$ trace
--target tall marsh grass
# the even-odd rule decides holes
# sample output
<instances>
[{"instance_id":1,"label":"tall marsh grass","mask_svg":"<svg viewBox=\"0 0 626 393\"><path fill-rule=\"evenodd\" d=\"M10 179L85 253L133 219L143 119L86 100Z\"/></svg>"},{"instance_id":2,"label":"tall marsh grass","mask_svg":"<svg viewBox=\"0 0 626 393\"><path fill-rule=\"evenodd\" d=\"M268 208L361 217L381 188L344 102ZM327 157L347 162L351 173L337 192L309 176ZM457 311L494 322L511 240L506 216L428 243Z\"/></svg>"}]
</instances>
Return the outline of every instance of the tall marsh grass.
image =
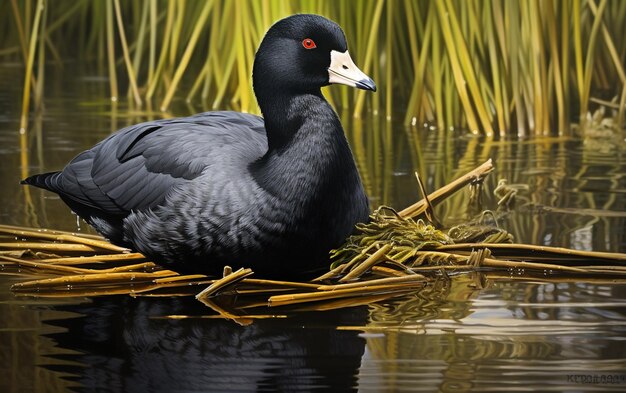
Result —
<instances>
[{"instance_id":1,"label":"tall marsh grass","mask_svg":"<svg viewBox=\"0 0 626 393\"><path fill-rule=\"evenodd\" d=\"M24 130L31 101L37 106L43 93L44 62L62 66L67 58L98 62L108 72L111 100L126 96L137 107L153 106L166 112L175 98L201 103L205 109L231 107L239 111L258 112L251 85L251 69L256 47L273 21L293 13L310 12L324 15L338 22L345 29L354 61L378 83L382 90L374 96L342 87L325 91L333 105L350 108L357 118L367 110L388 118L399 117L407 124L431 123L441 129L453 126L488 135L569 134L569 122L584 119L591 106L599 102L612 107L619 125L623 125L626 106L626 40L624 34L626 2L618 0L529 0L525 1L485 0L407 0L403 1L365 0L282 1L278 0L149 0L145 1L111 0L76 1L12 0L0 3L0 61L17 60L23 62L25 71L22 126Z\"/></svg>"}]
</instances>

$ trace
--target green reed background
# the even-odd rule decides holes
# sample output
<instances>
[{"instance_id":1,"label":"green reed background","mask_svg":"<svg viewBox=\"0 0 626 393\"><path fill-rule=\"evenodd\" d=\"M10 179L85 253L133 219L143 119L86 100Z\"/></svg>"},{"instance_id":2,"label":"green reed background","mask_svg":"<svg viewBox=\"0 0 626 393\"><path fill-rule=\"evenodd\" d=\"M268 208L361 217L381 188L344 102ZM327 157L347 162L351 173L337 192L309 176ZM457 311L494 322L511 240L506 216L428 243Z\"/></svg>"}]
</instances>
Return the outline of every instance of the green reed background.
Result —
<instances>
[{"instance_id":1,"label":"green reed background","mask_svg":"<svg viewBox=\"0 0 626 393\"><path fill-rule=\"evenodd\" d=\"M201 103L207 109L229 106L241 111L258 112L251 85L251 69L256 48L268 27L279 18L302 11L324 15L338 22L347 34L350 50L357 64L376 81L381 91L374 95L342 88L327 90L327 97L337 106L350 107L357 117L368 111L388 117L401 117L406 124L427 122L442 128L455 126L486 135L569 134L569 123L585 117L594 102L609 106L619 126L623 124L626 105L626 41L624 37L626 2L618 0L530 0L526 1L484 0L362 0L291 1L277 0L154 0L140 1L118 0L11 0L0 3L0 62L9 59L23 61L25 71L22 126L25 130L31 100L37 108L41 102L47 64L60 66L69 58L96 62L109 79L111 99L127 96L136 107L167 110L175 97Z\"/></svg>"}]
</instances>

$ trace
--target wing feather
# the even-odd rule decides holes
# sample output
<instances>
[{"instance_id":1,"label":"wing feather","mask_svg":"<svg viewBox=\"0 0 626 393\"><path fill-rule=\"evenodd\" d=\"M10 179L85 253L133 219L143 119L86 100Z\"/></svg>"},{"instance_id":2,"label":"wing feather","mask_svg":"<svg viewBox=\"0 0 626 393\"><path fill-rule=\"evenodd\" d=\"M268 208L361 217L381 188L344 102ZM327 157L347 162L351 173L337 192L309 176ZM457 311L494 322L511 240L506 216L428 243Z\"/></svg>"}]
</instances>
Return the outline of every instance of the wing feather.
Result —
<instances>
[{"instance_id":1,"label":"wing feather","mask_svg":"<svg viewBox=\"0 0 626 393\"><path fill-rule=\"evenodd\" d=\"M263 120L256 116L232 112L207 112L190 117L152 121L125 128L112 135L92 148L80 154L63 169L57 192L81 204L113 214L126 214L132 210L141 210L159 205L172 190L188 183L206 171L218 168L225 170L234 165L245 165L261 156L267 149Z\"/></svg>"}]
</instances>

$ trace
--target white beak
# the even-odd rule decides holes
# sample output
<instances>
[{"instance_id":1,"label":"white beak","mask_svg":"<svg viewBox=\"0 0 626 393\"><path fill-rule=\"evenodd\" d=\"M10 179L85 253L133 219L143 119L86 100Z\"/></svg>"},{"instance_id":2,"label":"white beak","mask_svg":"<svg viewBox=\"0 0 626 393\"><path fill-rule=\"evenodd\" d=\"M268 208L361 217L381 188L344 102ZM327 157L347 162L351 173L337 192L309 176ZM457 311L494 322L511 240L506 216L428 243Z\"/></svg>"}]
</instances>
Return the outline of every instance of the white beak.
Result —
<instances>
[{"instance_id":1,"label":"white beak","mask_svg":"<svg viewBox=\"0 0 626 393\"><path fill-rule=\"evenodd\" d=\"M355 65L348 52L348 50L342 53L331 49L331 62L328 68L329 76L329 83L334 84L342 84L366 90L376 91L376 86L373 80L365 74Z\"/></svg>"}]
</instances>

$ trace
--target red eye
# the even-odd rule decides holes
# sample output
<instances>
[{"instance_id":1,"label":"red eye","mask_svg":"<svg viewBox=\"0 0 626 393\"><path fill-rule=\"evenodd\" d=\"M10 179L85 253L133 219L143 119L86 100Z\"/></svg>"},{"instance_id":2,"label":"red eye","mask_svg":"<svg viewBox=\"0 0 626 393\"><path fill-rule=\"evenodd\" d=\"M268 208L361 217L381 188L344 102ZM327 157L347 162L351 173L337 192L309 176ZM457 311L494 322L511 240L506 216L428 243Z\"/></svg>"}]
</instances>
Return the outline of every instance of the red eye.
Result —
<instances>
[{"instance_id":1,"label":"red eye","mask_svg":"<svg viewBox=\"0 0 626 393\"><path fill-rule=\"evenodd\" d=\"M305 49L312 49L316 48L316 44L315 43L312 39L308 38L307 38L302 41L302 44Z\"/></svg>"}]
</instances>

